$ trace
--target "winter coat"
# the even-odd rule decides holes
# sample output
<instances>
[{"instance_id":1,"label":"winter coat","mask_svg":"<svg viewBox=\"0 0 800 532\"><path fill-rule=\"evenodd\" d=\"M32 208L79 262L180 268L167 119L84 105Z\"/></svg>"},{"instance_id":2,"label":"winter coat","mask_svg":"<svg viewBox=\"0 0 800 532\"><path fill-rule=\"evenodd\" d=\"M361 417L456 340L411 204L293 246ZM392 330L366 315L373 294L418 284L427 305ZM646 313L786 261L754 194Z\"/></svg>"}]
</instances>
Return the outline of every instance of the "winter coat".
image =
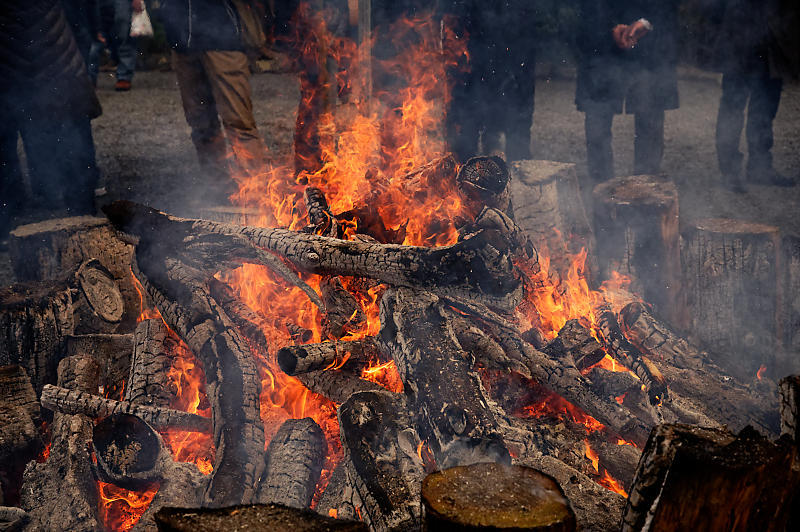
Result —
<instances>
[{"instance_id":1,"label":"winter coat","mask_svg":"<svg viewBox=\"0 0 800 532\"><path fill-rule=\"evenodd\" d=\"M159 8L154 13L162 22L165 28L167 40L171 47L180 52L207 51L212 50L227 51L244 49L241 26L236 10L231 0L161 0Z\"/></svg>"},{"instance_id":2,"label":"winter coat","mask_svg":"<svg viewBox=\"0 0 800 532\"><path fill-rule=\"evenodd\" d=\"M768 73L773 78L798 77L800 73L800 34L797 29L800 22L800 0L706 0L706 13L716 37L713 46L711 64L712 69L723 73L743 75Z\"/></svg>"},{"instance_id":3,"label":"winter coat","mask_svg":"<svg viewBox=\"0 0 800 532\"><path fill-rule=\"evenodd\" d=\"M678 58L678 0L580 0L579 26L575 36L578 64L576 91L576 104L579 110L585 111L587 107L605 105L616 113L621 113L625 101L627 112L635 113L640 111L674 109L678 107L677 75L676 70ZM646 18L653 26L653 30L640 39L636 47L630 50L622 50L616 44L612 35L613 28L619 24L630 24L641 18Z\"/></svg>"},{"instance_id":4,"label":"winter coat","mask_svg":"<svg viewBox=\"0 0 800 532\"><path fill-rule=\"evenodd\" d=\"M33 115L50 117L55 120L62 118L96 117L101 114L101 108L88 75L83 57L80 53L61 4L59 0L5 0L0 15L0 97L20 120Z\"/></svg>"}]
</instances>

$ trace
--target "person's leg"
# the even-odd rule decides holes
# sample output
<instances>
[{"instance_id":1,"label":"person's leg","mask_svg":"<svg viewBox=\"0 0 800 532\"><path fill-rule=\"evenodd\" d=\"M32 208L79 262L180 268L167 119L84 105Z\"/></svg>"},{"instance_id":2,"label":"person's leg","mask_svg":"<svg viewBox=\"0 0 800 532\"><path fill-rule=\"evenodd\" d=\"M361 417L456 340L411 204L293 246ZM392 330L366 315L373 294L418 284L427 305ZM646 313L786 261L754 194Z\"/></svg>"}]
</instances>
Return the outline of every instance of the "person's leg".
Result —
<instances>
[{"instance_id":1,"label":"person's leg","mask_svg":"<svg viewBox=\"0 0 800 532\"><path fill-rule=\"evenodd\" d=\"M723 184L732 180L739 181L739 175L743 156L739 149L740 140L744 122L744 111L749 95L746 79L741 75L724 74L722 80L722 90L716 127L716 145L719 168L723 176Z\"/></svg>"},{"instance_id":2,"label":"person's leg","mask_svg":"<svg viewBox=\"0 0 800 532\"><path fill-rule=\"evenodd\" d=\"M89 55L89 61L87 67L90 78L96 87L99 71L99 64L105 45L98 40L94 40L91 45Z\"/></svg>"},{"instance_id":3,"label":"person's leg","mask_svg":"<svg viewBox=\"0 0 800 532\"><path fill-rule=\"evenodd\" d=\"M5 114L6 118L0 122L0 242L5 239L12 227L14 217L20 212L24 199L24 190L22 184L22 175L17 150L19 133L15 122Z\"/></svg>"},{"instance_id":4,"label":"person's leg","mask_svg":"<svg viewBox=\"0 0 800 532\"><path fill-rule=\"evenodd\" d=\"M635 113L634 168L634 174L658 174L660 171L664 147L664 123L665 111L660 109L646 112Z\"/></svg>"},{"instance_id":5,"label":"person's leg","mask_svg":"<svg viewBox=\"0 0 800 532\"><path fill-rule=\"evenodd\" d=\"M116 76L117 80L116 88L119 90L126 90L130 88L130 84L134 75L138 50L138 46L137 39L130 36L130 32L132 12L130 0L114 0L114 37L116 44L118 59ZM127 82L127 84L123 83L118 82Z\"/></svg>"},{"instance_id":6,"label":"person's leg","mask_svg":"<svg viewBox=\"0 0 800 532\"><path fill-rule=\"evenodd\" d=\"M480 128L479 113L481 108L475 105L477 85L477 78L470 72L455 72L451 74L453 82L450 102L446 112L445 133L448 148L461 163L476 155L478 151L478 142L480 134Z\"/></svg>"},{"instance_id":7,"label":"person's leg","mask_svg":"<svg viewBox=\"0 0 800 532\"><path fill-rule=\"evenodd\" d=\"M226 173L227 163L227 151L224 137L217 113L214 97L199 54L186 54L173 51L172 58L173 69L176 74L186 121L192 130L191 137L197 153L199 162L204 168Z\"/></svg>"},{"instance_id":8,"label":"person's leg","mask_svg":"<svg viewBox=\"0 0 800 532\"><path fill-rule=\"evenodd\" d=\"M614 112L608 105L598 104L596 105L587 105L585 111L585 134L586 138L588 174L594 183L601 183L614 177L614 166L612 144L612 128Z\"/></svg>"},{"instance_id":9,"label":"person's leg","mask_svg":"<svg viewBox=\"0 0 800 532\"><path fill-rule=\"evenodd\" d=\"M224 127L237 164L246 172L263 172L266 161L266 148L258 132L253 114L248 59L245 53L238 51L209 51L202 54L201 59L216 103L216 107Z\"/></svg>"},{"instance_id":10,"label":"person's leg","mask_svg":"<svg viewBox=\"0 0 800 532\"><path fill-rule=\"evenodd\" d=\"M54 120L37 116L27 116L25 120L21 120L19 125L25 153L32 196L32 205L36 206L36 210L51 211L60 211L65 208L64 195L64 190L68 183L64 181L59 158L60 152L60 144L64 139L64 121L60 119Z\"/></svg>"},{"instance_id":11,"label":"person's leg","mask_svg":"<svg viewBox=\"0 0 800 532\"><path fill-rule=\"evenodd\" d=\"M99 174L96 164L95 149L90 120L84 116L73 120L65 121L62 128L63 136L58 148L58 157L61 162L62 178L67 185L64 189L64 199L65 205L72 215L95 215L94 192L99 179Z\"/></svg>"},{"instance_id":12,"label":"person's leg","mask_svg":"<svg viewBox=\"0 0 800 532\"><path fill-rule=\"evenodd\" d=\"M781 184L773 182L779 177L774 170L771 150L774 142L773 131L773 121L777 113L781 95L782 83L780 79L770 78L765 74L751 77L748 81L750 88L750 101L748 109L746 135L748 150L747 172L750 179L773 184Z\"/></svg>"}]
</instances>

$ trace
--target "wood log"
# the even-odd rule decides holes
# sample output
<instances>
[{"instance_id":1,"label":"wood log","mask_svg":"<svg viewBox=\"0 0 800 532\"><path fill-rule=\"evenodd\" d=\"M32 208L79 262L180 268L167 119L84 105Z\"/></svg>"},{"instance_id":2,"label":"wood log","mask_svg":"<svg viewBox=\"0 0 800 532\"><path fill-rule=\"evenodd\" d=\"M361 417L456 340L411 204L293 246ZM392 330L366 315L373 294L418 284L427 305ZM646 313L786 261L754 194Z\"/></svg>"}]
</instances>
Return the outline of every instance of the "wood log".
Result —
<instances>
[{"instance_id":1,"label":"wood log","mask_svg":"<svg viewBox=\"0 0 800 532\"><path fill-rule=\"evenodd\" d=\"M680 396L690 404L689 408L735 430L740 430L750 424L766 434L777 435L779 430L779 418L773 405L778 401L774 395L766 395L764 391L743 385L712 362L708 354L676 333L641 303L631 303L620 312L620 321L628 338L643 351L647 353L663 374L673 395Z\"/></svg>"},{"instance_id":2,"label":"wood log","mask_svg":"<svg viewBox=\"0 0 800 532\"><path fill-rule=\"evenodd\" d=\"M783 358L777 365L773 374L779 376L798 371L795 354L800 352L800 235L794 234L784 236L782 240L782 247L781 264L783 272L781 276L779 288L782 300L781 317L779 324L782 332Z\"/></svg>"},{"instance_id":3,"label":"wood log","mask_svg":"<svg viewBox=\"0 0 800 532\"><path fill-rule=\"evenodd\" d=\"M311 532L364 532L368 530L364 524L356 521L339 520L323 516L309 510L301 510L274 504L267 505L243 505L217 509L177 508L165 508L159 511L155 517L159 532L192 532L214 530L301 530Z\"/></svg>"},{"instance_id":4,"label":"wood log","mask_svg":"<svg viewBox=\"0 0 800 532\"><path fill-rule=\"evenodd\" d=\"M255 485L263 470L264 431L259 412L260 381L253 357L246 343L230 319L206 289L206 275L171 258L166 249L155 242L148 245L141 243L137 248L133 271L169 326L184 340L202 365L206 378L206 392L212 407L212 425L216 452L213 473L204 497L204 504L220 506L251 502L255 496Z\"/></svg>"},{"instance_id":5,"label":"wood log","mask_svg":"<svg viewBox=\"0 0 800 532\"><path fill-rule=\"evenodd\" d=\"M415 529L420 526L421 518L418 495L424 472L422 460L416 453L422 442L413 426L408 406L403 398L384 390L354 394L338 408L338 416L348 480L357 493L362 506L356 510L371 529L382 530L400 530Z\"/></svg>"},{"instance_id":6,"label":"wood log","mask_svg":"<svg viewBox=\"0 0 800 532\"><path fill-rule=\"evenodd\" d=\"M104 208L117 229L140 236L147 245L157 248L164 254L186 246L180 243L188 237L200 247L202 234L220 245L229 237L233 243L225 246L231 254L239 246L237 237L288 259L299 268L312 273L364 277L370 277L390 284L429 290L448 298L467 298L493 308L512 310L521 299L521 285L514 275L514 268L507 253L509 245L499 233L486 231L456 245L434 248L345 241L284 230L235 226L200 220L185 220L169 216L149 208L128 202L117 202ZM255 261L260 257L248 256L247 260ZM199 247L193 247L193 251L201 252Z\"/></svg>"},{"instance_id":7,"label":"wood log","mask_svg":"<svg viewBox=\"0 0 800 532\"><path fill-rule=\"evenodd\" d=\"M542 351L556 359L570 356L577 370L582 371L597 363L605 357L605 352L602 347L592 335L591 331L577 320L569 320L562 328L555 339L543 347Z\"/></svg>"},{"instance_id":8,"label":"wood log","mask_svg":"<svg viewBox=\"0 0 800 532\"><path fill-rule=\"evenodd\" d=\"M661 425L653 431L640 461L623 518L622 531L725 530L751 530L784 531L791 508L790 504L800 482L797 448L782 442L772 443L751 429L746 429L737 436L725 430L715 430L683 425Z\"/></svg>"},{"instance_id":9,"label":"wood log","mask_svg":"<svg viewBox=\"0 0 800 532\"><path fill-rule=\"evenodd\" d=\"M133 252L133 246L119 239L108 221L102 218L83 216L48 220L18 227L12 232L9 242L9 251L16 276L19 281L37 281L57 279L83 262L95 257L110 273L121 294L124 304L124 310L119 329L127 332L133 328L140 310L139 305L140 301L130 273L130 262Z\"/></svg>"},{"instance_id":10,"label":"wood log","mask_svg":"<svg viewBox=\"0 0 800 532\"><path fill-rule=\"evenodd\" d=\"M161 479L164 467L164 461L169 459L164 456L164 446L157 432L138 417L128 414L113 414L94 425L91 443L95 451L97 476L102 482L112 483L129 490L143 490Z\"/></svg>"},{"instance_id":11,"label":"wood log","mask_svg":"<svg viewBox=\"0 0 800 532\"><path fill-rule=\"evenodd\" d=\"M781 435L787 435L795 442L800 444L800 375L794 375L785 378L780 381L779 385L781 400Z\"/></svg>"},{"instance_id":12,"label":"wood log","mask_svg":"<svg viewBox=\"0 0 800 532\"><path fill-rule=\"evenodd\" d=\"M129 382L132 353L134 342L134 334L123 334L93 333L82 335L70 335L65 337L66 343L65 353L69 356L77 356L87 354L93 356L101 368L100 386L101 394L107 397L123 397L123 390Z\"/></svg>"},{"instance_id":13,"label":"wood log","mask_svg":"<svg viewBox=\"0 0 800 532\"><path fill-rule=\"evenodd\" d=\"M667 398L668 394L666 381L658 368L633 345L627 339L622 332L616 316L609 308L596 310L597 322L605 344L612 353L614 358L633 371L639 378L647 391L651 404L657 405Z\"/></svg>"},{"instance_id":14,"label":"wood log","mask_svg":"<svg viewBox=\"0 0 800 532\"><path fill-rule=\"evenodd\" d=\"M338 405L344 403L351 395L361 392L386 390L381 386L373 382L363 379L348 370L320 370L303 373L295 376L306 388L315 393L323 396Z\"/></svg>"},{"instance_id":15,"label":"wood log","mask_svg":"<svg viewBox=\"0 0 800 532\"><path fill-rule=\"evenodd\" d=\"M337 238L343 238L343 230L340 226L338 221L333 215L329 208L327 200L322 190L316 187L308 187L305 188L303 197L307 212L310 225L314 228L315 234Z\"/></svg>"},{"instance_id":16,"label":"wood log","mask_svg":"<svg viewBox=\"0 0 800 532\"><path fill-rule=\"evenodd\" d=\"M779 255L780 243L777 227L728 219L705 219L697 222L684 233L683 262L687 301L692 320L692 327L704 344L714 352L726 356L717 362L741 377L751 377L762 364L774 368L774 355L778 333L776 320L780 306L780 294L778 290Z\"/></svg>"},{"instance_id":17,"label":"wood log","mask_svg":"<svg viewBox=\"0 0 800 532\"><path fill-rule=\"evenodd\" d=\"M316 508L317 512L323 515L333 517L340 519L358 519L358 513L363 504L348 479L347 466L343 459L336 467L329 478L328 484L319 501ZM357 512L355 507L360 508Z\"/></svg>"},{"instance_id":18,"label":"wood log","mask_svg":"<svg viewBox=\"0 0 800 532\"><path fill-rule=\"evenodd\" d=\"M59 280L39 283L21 283L0 289L0 330L5 331L0 337L0 366L18 364L25 368L38 395L45 384L57 382L56 370L64 348L64 337L74 332L73 306L71 288Z\"/></svg>"},{"instance_id":19,"label":"wood log","mask_svg":"<svg viewBox=\"0 0 800 532\"><path fill-rule=\"evenodd\" d=\"M510 180L508 167L502 158L494 156L480 156L471 158L459 167L455 178L459 190L465 198L469 210L475 215L485 208L496 209L511 215L511 195L508 187ZM444 190L442 197L446 197L448 191Z\"/></svg>"},{"instance_id":20,"label":"wood log","mask_svg":"<svg viewBox=\"0 0 800 532\"><path fill-rule=\"evenodd\" d=\"M322 370L343 364L347 366L350 371L358 372L374 361L386 361L372 337L368 337L353 341L332 341L319 343L287 346L280 349L276 356L280 369L289 375L293 376L312 371Z\"/></svg>"},{"instance_id":21,"label":"wood log","mask_svg":"<svg viewBox=\"0 0 800 532\"><path fill-rule=\"evenodd\" d=\"M23 471L26 464L35 457L42 448L42 442L37 428L40 423L40 410L37 398L26 372L21 366L0 366L0 505L3 505L3 490L7 491L5 499L11 502L18 502Z\"/></svg>"},{"instance_id":22,"label":"wood log","mask_svg":"<svg viewBox=\"0 0 800 532\"><path fill-rule=\"evenodd\" d=\"M22 529L28 521L28 514L22 508L4 506L0 506L0 530L11 532L15 532Z\"/></svg>"},{"instance_id":23,"label":"wood log","mask_svg":"<svg viewBox=\"0 0 800 532\"><path fill-rule=\"evenodd\" d=\"M588 257L594 257L594 235L584 208L574 164L540 160L513 161L510 166L511 179L510 188L515 222L524 229L537 249L548 254L552 264L562 276L568 272L569 266L565 252L574 255L585 249L588 253ZM596 265L589 264L587 270L596 272Z\"/></svg>"},{"instance_id":24,"label":"wood log","mask_svg":"<svg viewBox=\"0 0 800 532\"><path fill-rule=\"evenodd\" d=\"M422 501L425 511L425 529L431 531L467 530L488 529L546 531L561 531L570 532L576 530L576 518L568 500L556 481L551 477L528 467L484 463L447 469L427 475L422 485Z\"/></svg>"},{"instance_id":25,"label":"wood log","mask_svg":"<svg viewBox=\"0 0 800 532\"><path fill-rule=\"evenodd\" d=\"M58 412L69 414L79 414L94 419L104 418L113 414L123 413L137 416L158 429L166 429L170 428L207 433L212 431L212 420L198 415L176 410L152 406L137 405L127 401L118 401L101 397L97 395L50 385L45 385L40 399L43 407Z\"/></svg>"},{"instance_id":26,"label":"wood log","mask_svg":"<svg viewBox=\"0 0 800 532\"><path fill-rule=\"evenodd\" d=\"M133 352L130 365L130 372L123 399L135 405L143 405L164 408L168 408L175 398L176 391L168 376L172 363L171 349L175 347L176 342L170 338L170 332L161 318L143 320L137 325L133 339Z\"/></svg>"},{"instance_id":27,"label":"wood log","mask_svg":"<svg viewBox=\"0 0 800 532\"><path fill-rule=\"evenodd\" d=\"M630 276L633 280L632 291L642 295L674 324L682 328L686 321L682 300L678 194L673 182L661 176L640 175L628 177L619 177L596 186L593 192L595 229L597 237L597 253L602 279L609 279L614 271Z\"/></svg>"},{"instance_id":28,"label":"wood log","mask_svg":"<svg viewBox=\"0 0 800 532\"><path fill-rule=\"evenodd\" d=\"M286 420L272 438L265 454L265 469L259 485L257 500L261 503L274 503L301 509L309 508L321 473L327 450L327 445L321 428L310 418Z\"/></svg>"},{"instance_id":29,"label":"wood log","mask_svg":"<svg viewBox=\"0 0 800 532\"><path fill-rule=\"evenodd\" d=\"M324 335L329 338L341 338L351 332L357 331L366 321L366 317L352 294L343 287L340 276L325 277L320 284L323 302L326 310L322 322Z\"/></svg>"},{"instance_id":30,"label":"wood log","mask_svg":"<svg viewBox=\"0 0 800 532\"><path fill-rule=\"evenodd\" d=\"M247 305L238 298L231 287L225 283L214 278L210 278L208 282L209 291L212 296L236 325L241 333L246 338L267 353L268 345L262 326L265 322L263 318Z\"/></svg>"},{"instance_id":31,"label":"wood log","mask_svg":"<svg viewBox=\"0 0 800 532\"><path fill-rule=\"evenodd\" d=\"M104 528L98 514L99 493L92 470L92 461L86 444L91 438L93 421L86 416L55 413L52 425L52 438L48 460L44 463L30 462L25 469L21 506L28 512L30 520L28 530L65 530L102 532ZM97 393L100 369L91 357L67 357L58 364L58 383L66 389L79 394Z\"/></svg>"},{"instance_id":32,"label":"wood log","mask_svg":"<svg viewBox=\"0 0 800 532\"><path fill-rule=\"evenodd\" d=\"M80 264L74 274L75 278L70 284L77 287L73 301L73 309L76 315L75 326L75 333L79 334L94 333L112 333L116 331L120 324L125 311L123 298L111 273L96 259L90 259Z\"/></svg>"}]
</instances>

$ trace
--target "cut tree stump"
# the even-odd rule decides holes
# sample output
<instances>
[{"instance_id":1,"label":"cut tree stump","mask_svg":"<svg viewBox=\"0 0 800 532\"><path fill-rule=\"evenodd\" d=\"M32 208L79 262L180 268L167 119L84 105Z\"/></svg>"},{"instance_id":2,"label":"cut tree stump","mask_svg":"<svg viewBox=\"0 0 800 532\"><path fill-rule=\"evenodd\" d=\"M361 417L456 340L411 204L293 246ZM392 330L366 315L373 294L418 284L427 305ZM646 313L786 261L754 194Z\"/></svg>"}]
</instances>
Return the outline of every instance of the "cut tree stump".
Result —
<instances>
[{"instance_id":1,"label":"cut tree stump","mask_svg":"<svg viewBox=\"0 0 800 532\"><path fill-rule=\"evenodd\" d=\"M23 469L28 462L33 459L42 448L42 444L37 427L40 423L40 407L34 390L24 368L17 365L0 367L0 506L3 500L3 490L6 490L6 499L10 501L18 501Z\"/></svg>"},{"instance_id":2,"label":"cut tree stump","mask_svg":"<svg viewBox=\"0 0 800 532\"><path fill-rule=\"evenodd\" d=\"M583 205L574 164L540 160L524 160L511 163L510 168L512 179L510 185L514 217L517 224L526 231L536 248L542 252L547 249L552 263L560 274L565 275L569 269L568 258L563 253L578 254L584 247L589 253L589 257L593 257L594 235Z\"/></svg>"},{"instance_id":3,"label":"cut tree stump","mask_svg":"<svg viewBox=\"0 0 800 532\"><path fill-rule=\"evenodd\" d=\"M748 530L783 531L789 517L792 499L800 483L800 469L798 462L798 448L783 440L773 443L749 428L736 435L725 430L706 429L687 425L660 425L652 432L640 461L624 515L622 531L626 531L727 530L744 531Z\"/></svg>"},{"instance_id":4,"label":"cut tree stump","mask_svg":"<svg viewBox=\"0 0 800 532\"><path fill-rule=\"evenodd\" d=\"M325 438L321 428L310 418L286 420L272 438L265 454L265 468L259 486L257 501L263 503L274 503L301 509L309 508L321 473L327 450Z\"/></svg>"},{"instance_id":5,"label":"cut tree stump","mask_svg":"<svg viewBox=\"0 0 800 532\"><path fill-rule=\"evenodd\" d=\"M774 368L776 347L779 334L777 323L781 295L778 286L780 267L780 244L778 227L729 219L700 219L684 233L683 268L687 303L691 318L692 329L710 350L726 357L716 362L737 373L740 378L752 378L761 365Z\"/></svg>"},{"instance_id":6,"label":"cut tree stump","mask_svg":"<svg viewBox=\"0 0 800 532\"><path fill-rule=\"evenodd\" d=\"M22 507L30 514L29 530L61 530L102 532L104 528L99 516L99 493L92 469L92 463L87 444L91 440L93 423L87 416L55 413L52 424L52 438L48 460L44 463L30 462L25 469L22 496ZM79 393L97 393L100 370L96 362L89 356L64 358L58 365L58 383L66 389Z\"/></svg>"},{"instance_id":7,"label":"cut tree stump","mask_svg":"<svg viewBox=\"0 0 800 532\"><path fill-rule=\"evenodd\" d=\"M130 272L130 262L133 252L133 246L121 241L106 219L86 216L50 220L18 227L11 232L9 251L16 277L21 281L38 281L58 278L86 260L96 258L110 272L120 291L124 302L124 311L120 329L127 331L133 328L140 310L140 300Z\"/></svg>"},{"instance_id":8,"label":"cut tree stump","mask_svg":"<svg viewBox=\"0 0 800 532\"><path fill-rule=\"evenodd\" d=\"M568 532L576 531L576 519L569 502L557 482L551 477L529 467L482 463L469 466L458 466L430 474L424 480L422 486L422 501L425 511L425 529L431 532L442 531L468 531L484 529L489 530Z\"/></svg>"},{"instance_id":9,"label":"cut tree stump","mask_svg":"<svg viewBox=\"0 0 800 532\"><path fill-rule=\"evenodd\" d=\"M640 175L627 177L618 177L596 186L593 192L595 229L597 241L597 255L602 279L610 279L615 271L631 277L633 290L654 306L676 326L682 328L685 322L682 302L678 194L673 182L661 176Z\"/></svg>"}]
</instances>

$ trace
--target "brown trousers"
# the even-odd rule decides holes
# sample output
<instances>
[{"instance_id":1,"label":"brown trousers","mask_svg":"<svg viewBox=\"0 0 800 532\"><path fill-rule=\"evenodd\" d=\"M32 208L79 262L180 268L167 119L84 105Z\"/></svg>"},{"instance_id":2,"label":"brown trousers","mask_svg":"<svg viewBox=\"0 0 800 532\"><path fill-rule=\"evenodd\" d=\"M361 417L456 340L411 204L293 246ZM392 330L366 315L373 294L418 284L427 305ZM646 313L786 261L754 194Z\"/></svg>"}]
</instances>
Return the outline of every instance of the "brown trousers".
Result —
<instances>
[{"instance_id":1,"label":"brown trousers","mask_svg":"<svg viewBox=\"0 0 800 532\"><path fill-rule=\"evenodd\" d=\"M249 79L250 74L247 55L240 51L210 51L183 53L172 51L173 68L176 73L186 119L192 130L192 137L201 165L222 170L228 166L229 159L225 141L226 135L233 153L235 162L241 169L249 171L263 171L266 156L265 147L259 135L254 118Z\"/></svg>"}]
</instances>

